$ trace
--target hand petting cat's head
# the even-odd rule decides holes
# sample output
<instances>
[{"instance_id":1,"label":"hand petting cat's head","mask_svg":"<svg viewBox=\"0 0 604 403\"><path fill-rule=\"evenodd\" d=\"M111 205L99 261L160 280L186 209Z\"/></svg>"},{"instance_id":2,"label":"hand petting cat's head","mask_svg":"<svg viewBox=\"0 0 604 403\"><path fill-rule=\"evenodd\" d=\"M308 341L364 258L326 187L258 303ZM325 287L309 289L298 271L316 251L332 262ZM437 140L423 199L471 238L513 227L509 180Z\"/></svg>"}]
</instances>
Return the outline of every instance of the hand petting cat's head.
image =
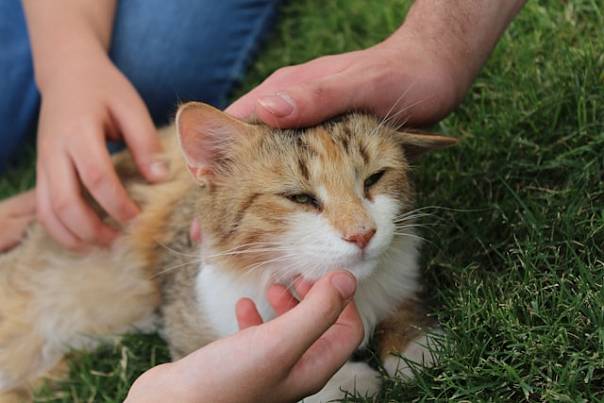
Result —
<instances>
[{"instance_id":1,"label":"hand petting cat's head","mask_svg":"<svg viewBox=\"0 0 604 403\"><path fill-rule=\"evenodd\" d=\"M313 280L331 270L347 269L360 279L370 276L397 233L397 225L402 213L412 208L413 190L409 177L409 163L424 151L454 144L456 140L448 137L400 132L365 114L350 114L315 127L298 130L276 130L260 124L244 123L203 103L188 103L180 108L176 120L181 147L189 169L198 182L207 186L200 202L205 258L217 260L223 266L248 273L255 272L266 274L277 280L287 280L299 275Z\"/></svg>"}]
</instances>

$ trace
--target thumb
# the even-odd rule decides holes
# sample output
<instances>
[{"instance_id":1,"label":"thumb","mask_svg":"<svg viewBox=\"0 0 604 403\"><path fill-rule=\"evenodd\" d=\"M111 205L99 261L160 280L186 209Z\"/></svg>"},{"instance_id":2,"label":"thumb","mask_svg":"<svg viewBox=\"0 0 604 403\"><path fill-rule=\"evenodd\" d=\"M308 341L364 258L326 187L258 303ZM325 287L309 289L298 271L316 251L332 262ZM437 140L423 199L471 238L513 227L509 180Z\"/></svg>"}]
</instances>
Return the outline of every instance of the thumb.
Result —
<instances>
[{"instance_id":1,"label":"thumb","mask_svg":"<svg viewBox=\"0 0 604 403\"><path fill-rule=\"evenodd\" d=\"M356 279L348 271L329 273L316 282L306 297L294 308L267 324L271 329L271 333L280 334L279 340L287 340L287 343L279 343L279 347L285 351L277 351L276 355L282 357L284 362L295 363L308 349L318 339L335 323L342 312L351 300L356 289Z\"/></svg>"},{"instance_id":2,"label":"thumb","mask_svg":"<svg viewBox=\"0 0 604 403\"><path fill-rule=\"evenodd\" d=\"M358 89L363 87L362 83L344 73L339 73L314 81L308 81L275 93L260 97L257 101L255 110L257 117L270 126L280 128L298 127L315 125L329 118L361 106L362 94Z\"/></svg>"},{"instance_id":3,"label":"thumb","mask_svg":"<svg viewBox=\"0 0 604 403\"><path fill-rule=\"evenodd\" d=\"M125 141L130 151L141 174L150 182L160 182L168 178L169 172L167 162L161 157L162 151L162 146L155 126L145 104L136 93L121 103L112 111L117 121Z\"/></svg>"}]
</instances>

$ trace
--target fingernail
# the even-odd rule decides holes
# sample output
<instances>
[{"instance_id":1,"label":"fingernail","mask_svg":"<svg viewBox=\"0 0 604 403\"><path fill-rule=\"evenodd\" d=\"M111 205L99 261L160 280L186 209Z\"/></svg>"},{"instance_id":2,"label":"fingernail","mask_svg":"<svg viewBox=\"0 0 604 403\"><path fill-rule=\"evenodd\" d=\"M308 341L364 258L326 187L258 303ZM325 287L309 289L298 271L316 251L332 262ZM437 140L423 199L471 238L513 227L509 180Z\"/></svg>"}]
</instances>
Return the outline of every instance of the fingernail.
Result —
<instances>
[{"instance_id":1,"label":"fingernail","mask_svg":"<svg viewBox=\"0 0 604 403\"><path fill-rule=\"evenodd\" d=\"M149 166L149 172L153 179L156 180L161 180L166 179L169 173L167 163L164 161L153 161Z\"/></svg>"},{"instance_id":2,"label":"fingernail","mask_svg":"<svg viewBox=\"0 0 604 403\"><path fill-rule=\"evenodd\" d=\"M337 289L340 294L342 298L346 300L352 297L356 289L356 280L351 274L347 273L339 273L334 275L331 279L331 284Z\"/></svg>"},{"instance_id":3,"label":"fingernail","mask_svg":"<svg viewBox=\"0 0 604 403\"><path fill-rule=\"evenodd\" d=\"M266 109L274 115L281 118L289 115L293 112L295 108L295 104L292 98L286 94L282 93L277 93L274 95L266 96L259 99L258 102L262 107Z\"/></svg>"}]
</instances>

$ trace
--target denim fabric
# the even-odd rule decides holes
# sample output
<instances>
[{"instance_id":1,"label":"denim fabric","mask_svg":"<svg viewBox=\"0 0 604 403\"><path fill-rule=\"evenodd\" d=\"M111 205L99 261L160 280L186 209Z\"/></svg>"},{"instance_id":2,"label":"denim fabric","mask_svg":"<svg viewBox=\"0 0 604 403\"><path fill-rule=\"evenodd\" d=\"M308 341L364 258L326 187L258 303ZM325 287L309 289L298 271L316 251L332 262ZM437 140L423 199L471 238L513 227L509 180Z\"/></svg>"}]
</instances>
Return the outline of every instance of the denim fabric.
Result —
<instances>
[{"instance_id":1,"label":"denim fabric","mask_svg":"<svg viewBox=\"0 0 604 403\"><path fill-rule=\"evenodd\" d=\"M231 89L241 78L260 41L274 21L280 0L119 0L117 8L110 52L111 59L130 80L144 99L156 123L160 125L169 121L175 111L175 106L179 101L200 100L221 107L225 106ZM17 154L19 148L34 131L39 107L40 97L34 82L30 45L20 0L1 0L0 8L0 174Z\"/></svg>"}]
</instances>

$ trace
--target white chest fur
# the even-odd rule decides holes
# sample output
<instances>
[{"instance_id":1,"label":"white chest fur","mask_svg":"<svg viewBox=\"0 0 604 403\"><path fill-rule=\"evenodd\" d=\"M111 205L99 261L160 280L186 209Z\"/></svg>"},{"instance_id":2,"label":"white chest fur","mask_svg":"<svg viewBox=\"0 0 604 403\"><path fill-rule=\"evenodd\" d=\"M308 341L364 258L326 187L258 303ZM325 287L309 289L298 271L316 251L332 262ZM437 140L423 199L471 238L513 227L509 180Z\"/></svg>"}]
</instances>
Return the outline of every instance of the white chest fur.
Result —
<instances>
[{"instance_id":1,"label":"white chest fur","mask_svg":"<svg viewBox=\"0 0 604 403\"><path fill-rule=\"evenodd\" d=\"M274 317L274 312L265 298L265 293L267 282L257 276L253 277L230 272L211 265L202 265L196 279L196 293L204 319L207 320L218 336L223 337L235 333L238 329L235 313L235 306L238 300L245 297L250 298L254 301L263 319L268 320Z\"/></svg>"},{"instance_id":2,"label":"white chest fur","mask_svg":"<svg viewBox=\"0 0 604 403\"><path fill-rule=\"evenodd\" d=\"M356 294L355 300L365 328L365 338L362 345L366 344L377 324L395 310L402 301L414 295L418 286L417 279L418 273L417 260L418 254L416 241L412 238L395 238L391 246L375 272L361 281ZM196 280L196 291L200 311L203 317L210 325L218 336L222 337L235 333L238 329L235 313L235 305L240 298L252 298L264 320L272 319L275 314L265 297L266 289L270 279L263 276L249 276L239 274L210 265L202 265Z\"/></svg>"}]
</instances>

